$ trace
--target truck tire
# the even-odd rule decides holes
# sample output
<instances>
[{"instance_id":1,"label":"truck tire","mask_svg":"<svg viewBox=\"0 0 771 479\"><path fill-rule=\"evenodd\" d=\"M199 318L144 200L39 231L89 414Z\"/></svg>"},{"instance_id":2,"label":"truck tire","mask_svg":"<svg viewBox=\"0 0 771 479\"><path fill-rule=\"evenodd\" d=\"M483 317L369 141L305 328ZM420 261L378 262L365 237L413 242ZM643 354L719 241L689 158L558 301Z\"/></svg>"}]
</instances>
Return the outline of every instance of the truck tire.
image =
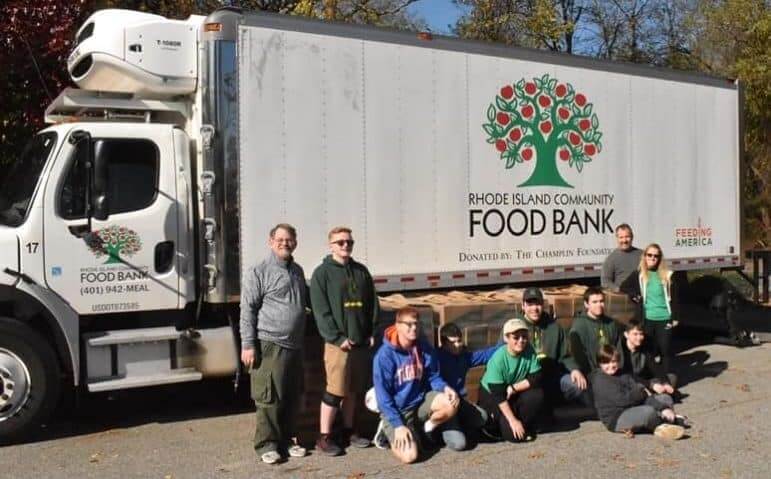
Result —
<instances>
[{"instance_id":1,"label":"truck tire","mask_svg":"<svg viewBox=\"0 0 771 479\"><path fill-rule=\"evenodd\" d=\"M19 439L28 434L34 432L56 407L61 390L60 366L53 349L41 335L22 322L4 317L0 317L0 444Z\"/></svg>"}]
</instances>

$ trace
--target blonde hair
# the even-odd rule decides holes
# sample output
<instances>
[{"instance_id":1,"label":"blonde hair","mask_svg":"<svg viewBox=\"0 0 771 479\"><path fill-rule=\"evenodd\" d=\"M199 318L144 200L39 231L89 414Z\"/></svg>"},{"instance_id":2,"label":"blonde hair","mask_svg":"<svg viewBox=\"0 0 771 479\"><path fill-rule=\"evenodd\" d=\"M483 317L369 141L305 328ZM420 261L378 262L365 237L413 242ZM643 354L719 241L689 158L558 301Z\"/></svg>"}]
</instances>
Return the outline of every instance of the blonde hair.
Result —
<instances>
[{"instance_id":1,"label":"blonde hair","mask_svg":"<svg viewBox=\"0 0 771 479\"><path fill-rule=\"evenodd\" d=\"M644 283L647 283L649 270L646 261L646 256L645 256L649 249L653 248L657 249L660 256L658 262L657 272L663 284L668 284L670 271L664 258L663 252L660 246L655 243L651 243L644 248L640 259L639 268Z\"/></svg>"},{"instance_id":2,"label":"blonde hair","mask_svg":"<svg viewBox=\"0 0 771 479\"><path fill-rule=\"evenodd\" d=\"M352 234L352 230L350 228L343 226L338 226L331 229L328 234L328 240L331 240L332 237L337 234L342 233L347 233L350 235Z\"/></svg>"}]
</instances>

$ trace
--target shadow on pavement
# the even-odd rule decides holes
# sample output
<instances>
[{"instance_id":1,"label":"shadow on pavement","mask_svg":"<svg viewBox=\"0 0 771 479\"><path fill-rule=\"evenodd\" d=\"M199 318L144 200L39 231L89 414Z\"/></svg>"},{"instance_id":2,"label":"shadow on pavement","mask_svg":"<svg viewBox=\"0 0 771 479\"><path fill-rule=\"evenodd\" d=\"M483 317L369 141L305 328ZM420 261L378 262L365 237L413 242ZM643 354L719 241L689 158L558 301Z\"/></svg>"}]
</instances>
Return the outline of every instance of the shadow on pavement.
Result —
<instances>
[{"instance_id":1,"label":"shadow on pavement","mask_svg":"<svg viewBox=\"0 0 771 479\"><path fill-rule=\"evenodd\" d=\"M254 406L249 396L248 383L241 384L235 393L231 378L223 378L201 382L178 384L151 388L133 389L93 394L83 394L76 400L64 400L51 420L43 427L23 440L14 444L25 444L103 432L114 429L134 427L152 423L170 423L194 419L225 416L245 413L253 411Z\"/></svg>"}]
</instances>

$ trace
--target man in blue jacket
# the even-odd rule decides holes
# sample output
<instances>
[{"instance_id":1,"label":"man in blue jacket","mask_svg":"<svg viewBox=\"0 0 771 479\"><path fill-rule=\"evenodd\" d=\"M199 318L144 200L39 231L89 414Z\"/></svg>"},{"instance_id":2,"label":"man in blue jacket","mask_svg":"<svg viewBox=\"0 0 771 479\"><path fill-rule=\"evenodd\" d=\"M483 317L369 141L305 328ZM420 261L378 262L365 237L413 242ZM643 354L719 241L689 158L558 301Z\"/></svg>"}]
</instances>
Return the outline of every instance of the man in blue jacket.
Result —
<instances>
[{"instance_id":1,"label":"man in blue jacket","mask_svg":"<svg viewBox=\"0 0 771 479\"><path fill-rule=\"evenodd\" d=\"M419 432L430 433L439 425L451 419L457 412L460 399L456 391L446 384L439 374L439 365L434 351L430 344L419 336L418 310L407 306L397 311L395 324L385 330L383 342L373 361L373 380L377 404L381 412L384 431L391 446L392 453L403 463L412 463L417 460L419 452Z\"/></svg>"}]
</instances>

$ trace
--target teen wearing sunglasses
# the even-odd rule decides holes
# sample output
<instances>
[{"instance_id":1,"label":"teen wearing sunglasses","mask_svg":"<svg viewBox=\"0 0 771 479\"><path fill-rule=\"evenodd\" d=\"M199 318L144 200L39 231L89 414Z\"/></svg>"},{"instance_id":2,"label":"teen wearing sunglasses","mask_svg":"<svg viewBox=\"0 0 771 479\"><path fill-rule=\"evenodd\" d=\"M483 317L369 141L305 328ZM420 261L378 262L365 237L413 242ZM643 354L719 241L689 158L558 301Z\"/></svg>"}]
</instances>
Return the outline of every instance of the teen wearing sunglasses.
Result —
<instances>
[{"instance_id":1,"label":"teen wearing sunglasses","mask_svg":"<svg viewBox=\"0 0 771 479\"><path fill-rule=\"evenodd\" d=\"M370 447L370 441L356 430L354 422L357 405L361 405L370 382L373 334L378 312L378 303L372 278L367 268L353 259L354 240L351 229L344 227L335 227L328 233L330 253L315 270L311 278L310 293L312 308L319 332L324 340L324 359L326 374L326 389L322 397L320 416L320 434L315 450L330 456L340 455L345 445L363 448ZM342 408L343 436L333 437L332 429L337 413Z\"/></svg>"}]
</instances>

